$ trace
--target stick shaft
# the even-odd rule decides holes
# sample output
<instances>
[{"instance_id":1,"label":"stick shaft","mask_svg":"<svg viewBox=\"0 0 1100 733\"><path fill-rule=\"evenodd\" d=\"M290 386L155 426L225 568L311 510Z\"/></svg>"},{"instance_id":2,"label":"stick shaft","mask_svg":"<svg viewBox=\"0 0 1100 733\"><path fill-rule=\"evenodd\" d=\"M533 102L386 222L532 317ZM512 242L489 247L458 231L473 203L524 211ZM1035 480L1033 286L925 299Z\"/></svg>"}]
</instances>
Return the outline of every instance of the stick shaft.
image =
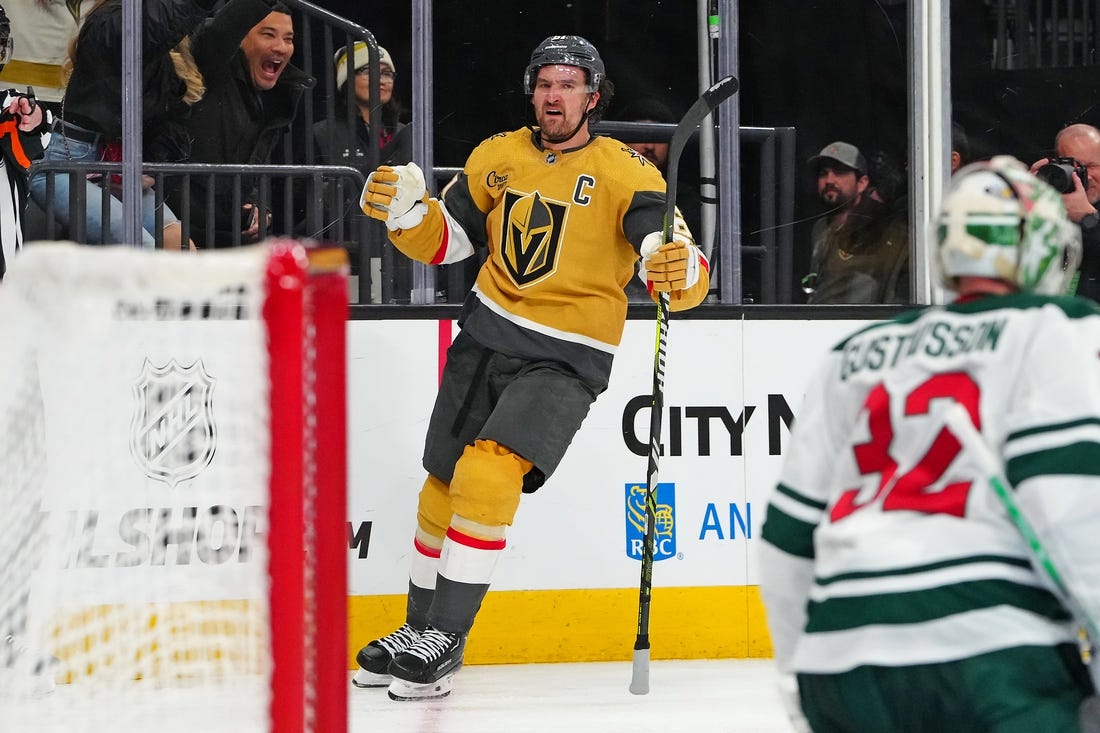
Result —
<instances>
[{"instance_id":1,"label":"stick shaft","mask_svg":"<svg viewBox=\"0 0 1100 733\"><path fill-rule=\"evenodd\" d=\"M649 663L650 655L649 624L651 604L656 514L656 501L663 413L665 361L670 303L669 292L660 292L658 301L650 428L645 515L646 524L642 552L640 575L638 620L630 691L634 694L646 694L649 690ZM670 141L667 176L666 203L662 234L664 242L671 241L675 212L676 182L680 155L687 141L698 126L718 105L737 91L739 85L735 77L727 76L705 91L679 122Z\"/></svg>"},{"instance_id":2,"label":"stick shaft","mask_svg":"<svg viewBox=\"0 0 1100 733\"><path fill-rule=\"evenodd\" d=\"M963 408L956 404L948 408L946 422L968 452L972 452L980 459L983 469L987 472L989 485L1004 507L1009 517L1027 544L1036 565L1046 574L1059 598L1081 627L1085 630L1092 644L1096 644L1100 639L1100 632L1096 620L1092 618L1074 596L1062 573L1037 534L1027 516L1016 501L1009 483L1002 471L1000 463Z\"/></svg>"}]
</instances>

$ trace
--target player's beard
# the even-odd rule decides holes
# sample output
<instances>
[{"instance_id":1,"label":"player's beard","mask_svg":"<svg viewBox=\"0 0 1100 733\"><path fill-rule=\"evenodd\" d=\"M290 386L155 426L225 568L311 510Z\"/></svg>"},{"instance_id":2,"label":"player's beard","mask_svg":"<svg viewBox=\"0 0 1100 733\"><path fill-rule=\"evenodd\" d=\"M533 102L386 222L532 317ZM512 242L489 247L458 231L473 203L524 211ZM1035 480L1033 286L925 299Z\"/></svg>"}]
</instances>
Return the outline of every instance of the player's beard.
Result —
<instances>
[{"instance_id":1,"label":"player's beard","mask_svg":"<svg viewBox=\"0 0 1100 733\"><path fill-rule=\"evenodd\" d=\"M545 141L556 143L565 142L578 132L582 121L579 114L575 116L563 110L563 115L549 115L544 110L536 114L536 118L540 131L540 137Z\"/></svg>"}]
</instances>

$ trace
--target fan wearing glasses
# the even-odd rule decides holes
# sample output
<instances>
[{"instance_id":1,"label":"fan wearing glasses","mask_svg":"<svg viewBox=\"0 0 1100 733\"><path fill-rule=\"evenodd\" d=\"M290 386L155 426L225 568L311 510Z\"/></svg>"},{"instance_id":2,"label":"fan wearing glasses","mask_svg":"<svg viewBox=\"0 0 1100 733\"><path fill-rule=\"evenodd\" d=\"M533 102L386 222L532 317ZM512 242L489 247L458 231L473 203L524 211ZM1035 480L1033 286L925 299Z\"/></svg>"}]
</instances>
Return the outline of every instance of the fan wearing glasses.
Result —
<instances>
[{"instance_id":1,"label":"fan wearing glasses","mask_svg":"<svg viewBox=\"0 0 1100 733\"><path fill-rule=\"evenodd\" d=\"M380 150L378 163L394 165L411 162L411 140L401 119L403 108L394 96L395 68L391 55L384 47L378 46L379 56L378 101L372 103L370 90L371 80L367 45L363 42L355 42L350 60L346 47L340 48L334 56L336 88L335 101L331 114L313 125L313 134L316 163L327 165L348 165L362 169L366 174L374 169L366 162L370 143L369 126L372 112L376 112L376 147ZM352 90L346 88L349 68L354 68Z\"/></svg>"}]
</instances>

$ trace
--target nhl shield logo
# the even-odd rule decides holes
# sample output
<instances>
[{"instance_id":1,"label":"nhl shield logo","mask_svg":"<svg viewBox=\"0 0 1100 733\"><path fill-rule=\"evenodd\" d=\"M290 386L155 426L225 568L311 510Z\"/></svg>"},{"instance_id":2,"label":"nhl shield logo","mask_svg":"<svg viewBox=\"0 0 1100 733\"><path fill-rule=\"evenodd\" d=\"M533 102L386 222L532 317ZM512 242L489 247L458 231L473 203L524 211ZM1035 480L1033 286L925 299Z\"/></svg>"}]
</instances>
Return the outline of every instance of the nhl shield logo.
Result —
<instances>
[{"instance_id":1,"label":"nhl shield logo","mask_svg":"<svg viewBox=\"0 0 1100 733\"><path fill-rule=\"evenodd\" d=\"M201 360L183 367L174 359L159 367L146 359L133 388L135 408L130 441L132 454L148 477L163 481L172 487L182 481L194 478L212 461L216 447L216 428L213 417L212 396L215 381L206 371Z\"/></svg>"}]
</instances>

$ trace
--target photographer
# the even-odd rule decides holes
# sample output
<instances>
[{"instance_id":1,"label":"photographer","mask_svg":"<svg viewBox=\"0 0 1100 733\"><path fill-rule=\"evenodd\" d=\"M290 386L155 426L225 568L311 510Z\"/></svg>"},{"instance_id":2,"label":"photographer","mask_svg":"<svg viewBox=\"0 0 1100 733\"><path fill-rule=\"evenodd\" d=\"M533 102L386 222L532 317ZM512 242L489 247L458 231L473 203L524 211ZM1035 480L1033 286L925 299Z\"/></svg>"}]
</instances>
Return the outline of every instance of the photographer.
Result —
<instances>
[{"instance_id":1,"label":"photographer","mask_svg":"<svg viewBox=\"0 0 1100 733\"><path fill-rule=\"evenodd\" d=\"M1100 302L1100 215L1096 207L1100 200L1100 130L1090 125L1072 124L1062 129L1055 138L1055 158L1045 158L1032 165L1031 172L1061 192L1069 218L1081 227L1083 245L1083 253L1076 293Z\"/></svg>"}]
</instances>

